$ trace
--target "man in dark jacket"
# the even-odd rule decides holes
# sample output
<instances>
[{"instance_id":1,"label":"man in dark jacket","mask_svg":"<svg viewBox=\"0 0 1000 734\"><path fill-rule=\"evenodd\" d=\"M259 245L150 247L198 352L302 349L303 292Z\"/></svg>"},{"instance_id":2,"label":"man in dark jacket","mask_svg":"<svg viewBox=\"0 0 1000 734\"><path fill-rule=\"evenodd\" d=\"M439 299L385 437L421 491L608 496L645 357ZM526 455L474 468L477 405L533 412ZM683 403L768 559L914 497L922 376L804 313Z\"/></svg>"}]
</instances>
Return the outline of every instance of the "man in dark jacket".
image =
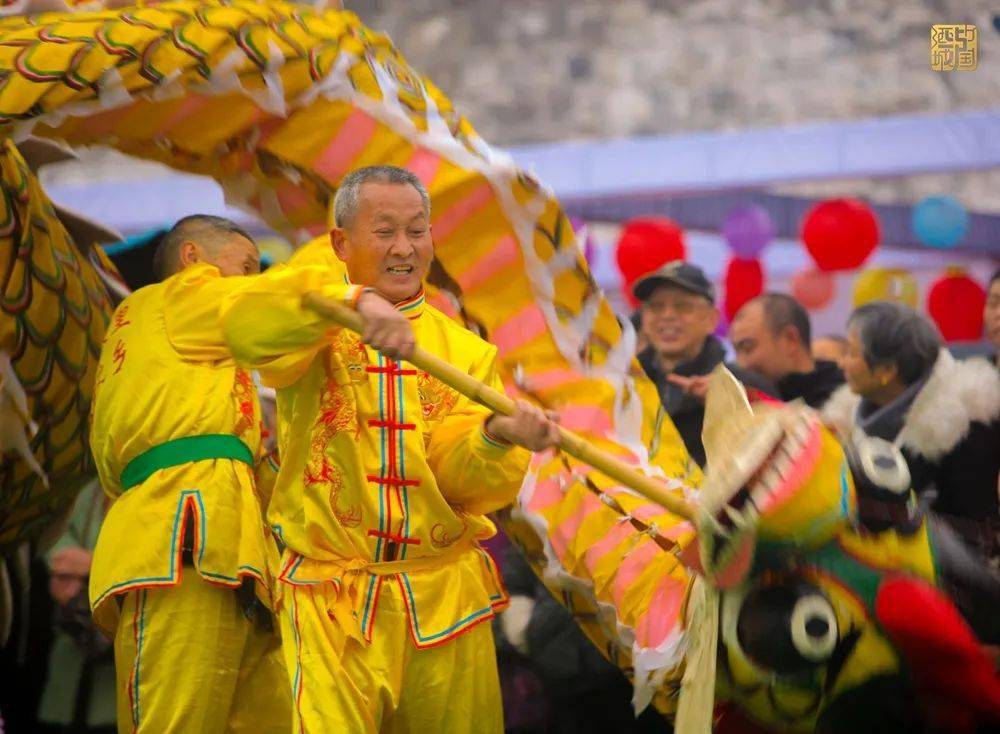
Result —
<instances>
[{"instance_id":1,"label":"man in dark jacket","mask_svg":"<svg viewBox=\"0 0 1000 734\"><path fill-rule=\"evenodd\" d=\"M812 408L821 409L835 390L845 382L843 374L835 362L814 359L811 352L811 328L808 313L794 298L786 294L768 293L749 301L736 314L730 330L737 361L742 368L756 372L775 385L782 400L787 401L801 399Z\"/></svg>"},{"instance_id":2,"label":"man in dark jacket","mask_svg":"<svg viewBox=\"0 0 1000 734\"><path fill-rule=\"evenodd\" d=\"M699 267L680 261L673 261L638 280L633 287L633 293L640 302L640 328L649 345L637 357L647 375L657 386L663 407L676 426L692 458L702 467L706 463L701 437L704 415L704 396L707 389L707 375L725 359L725 348L714 334L719 318L713 286ZM759 398L761 394L774 397L778 393L767 381L736 366L726 365L749 391L751 399Z\"/></svg>"}]
</instances>

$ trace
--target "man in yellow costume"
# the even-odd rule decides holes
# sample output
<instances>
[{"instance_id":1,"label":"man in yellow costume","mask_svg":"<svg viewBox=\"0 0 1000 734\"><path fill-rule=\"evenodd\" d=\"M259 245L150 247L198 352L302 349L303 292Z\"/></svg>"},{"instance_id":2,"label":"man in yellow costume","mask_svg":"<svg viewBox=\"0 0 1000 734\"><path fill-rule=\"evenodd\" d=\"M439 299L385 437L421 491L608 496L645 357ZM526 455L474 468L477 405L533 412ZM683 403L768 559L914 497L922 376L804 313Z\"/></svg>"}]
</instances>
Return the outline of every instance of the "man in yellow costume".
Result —
<instances>
[{"instance_id":1,"label":"man in yellow costume","mask_svg":"<svg viewBox=\"0 0 1000 734\"><path fill-rule=\"evenodd\" d=\"M218 312L221 299L249 279L237 276L259 273L258 251L250 237L227 219L198 215L180 220L159 245L155 262L161 282L138 290L122 302L113 315L99 363L90 445L104 489L114 499L97 541L90 581L91 602L96 622L114 635L119 732L287 732L290 726L290 696L278 636L260 599L268 599L269 563L276 563L277 549L264 521L254 486L252 465L260 444L260 410L250 373L235 365L219 328Z\"/></svg>"},{"instance_id":2,"label":"man in yellow costume","mask_svg":"<svg viewBox=\"0 0 1000 734\"><path fill-rule=\"evenodd\" d=\"M237 359L261 371L264 382L277 388L281 464L267 518L285 546L276 588L286 662L292 684L294 732L395 732L500 733L503 729L499 684L489 621L508 600L494 562L477 544L496 530L485 514L513 501L522 481L530 454L553 445L559 432L552 416L522 402L510 418L494 415L405 362L415 343L500 390L495 349L424 302L422 279L433 255L428 195L415 175L389 166L360 169L346 176L336 194L333 250L346 267L347 279L326 265L291 267L266 273L229 298L222 308L223 329ZM355 307L366 326L361 337L302 307L302 295L314 291Z\"/></svg>"}]
</instances>

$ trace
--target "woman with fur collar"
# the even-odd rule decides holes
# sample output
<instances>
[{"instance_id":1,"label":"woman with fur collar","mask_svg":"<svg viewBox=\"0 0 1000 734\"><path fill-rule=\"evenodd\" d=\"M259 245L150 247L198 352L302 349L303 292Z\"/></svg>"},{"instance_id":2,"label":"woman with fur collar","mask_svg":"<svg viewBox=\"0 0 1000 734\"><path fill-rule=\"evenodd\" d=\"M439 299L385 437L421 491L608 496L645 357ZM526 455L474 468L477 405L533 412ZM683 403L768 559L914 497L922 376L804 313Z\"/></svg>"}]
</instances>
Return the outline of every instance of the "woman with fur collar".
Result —
<instances>
[{"instance_id":1,"label":"woman with fur collar","mask_svg":"<svg viewBox=\"0 0 1000 734\"><path fill-rule=\"evenodd\" d=\"M935 328L912 309L894 303L874 302L856 309L848 321L848 349L842 364L848 384L835 393L822 411L828 422L847 437L857 430L893 442L901 449L909 464L913 487L924 505L948 520L965 539L988 555L995 555L998 520L998 473L1000 469L1000 375L995 366L983 359L955 360L943 345Z\"/></svg>"}]
</instances>

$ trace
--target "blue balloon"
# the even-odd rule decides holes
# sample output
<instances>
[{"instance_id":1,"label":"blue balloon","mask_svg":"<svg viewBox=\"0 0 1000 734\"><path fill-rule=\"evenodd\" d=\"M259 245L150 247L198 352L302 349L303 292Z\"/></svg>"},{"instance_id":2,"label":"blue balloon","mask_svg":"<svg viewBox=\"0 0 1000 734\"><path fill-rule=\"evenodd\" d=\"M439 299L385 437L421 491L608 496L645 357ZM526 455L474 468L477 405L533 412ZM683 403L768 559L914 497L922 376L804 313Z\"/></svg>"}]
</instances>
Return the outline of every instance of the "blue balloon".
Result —
<instances>
[{"instance_id":1,"label":"blue balloon","mask_svg":"<svg viewBox=\"0 0 1000 734\"><path fill-rule=\"evenodd\" d=\"M919 202L913 210L912 217L912 227L917 237L923 244L938 248L951 248L958 244L966 234L969 223L968 213L957 199L948 195L928 197Z\"/></svg>"}]
</instances>

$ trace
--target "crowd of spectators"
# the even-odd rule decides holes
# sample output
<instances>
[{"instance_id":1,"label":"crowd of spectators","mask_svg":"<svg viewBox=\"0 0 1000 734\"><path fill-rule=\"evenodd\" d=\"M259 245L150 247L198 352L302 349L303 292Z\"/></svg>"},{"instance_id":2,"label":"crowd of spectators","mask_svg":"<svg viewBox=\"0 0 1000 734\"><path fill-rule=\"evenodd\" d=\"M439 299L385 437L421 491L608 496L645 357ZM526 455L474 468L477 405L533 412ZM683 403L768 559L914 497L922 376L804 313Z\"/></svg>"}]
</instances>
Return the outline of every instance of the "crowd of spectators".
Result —
<instances>
[{"instance_id":1,"label":"crowd of spectators","mask_svg":"<svg viewBox=\"0 0 1000 734\"><path fill-rule=\"evenodd\" d=\"M632 291L640 303L630 322L638 332L638 361L658 390L662 408L675 424L692 458L704 467L705 457L701 436L709 374L723 363L745 387L750 401L800 401L819 412L825 423L847 442L863 434L894 442L907 462L920 511L947 525L981 564L996 573L1000 557L1000 270L991 278L984 317L991 357L954 358L931 322L913 309L892 302L875 302L857 308L847 320L843 333L814 338L808 311L789 294L767 293L747 302L736 314L729 328L729 347L717 335L720 313L713 284L698 266L676 260L637 280ZM568 613L531 574L519 553L506 552L505 572L514 602L496 626L502 672L507 690L533 690L543 696L509 696L508 730L521 732L580 731L668 731L666 722L653 715L636 722L629 716L630 689L618 671L596 654ZM967 589L948 589L984 643L1000 644L1000 627L994 611ZM859 512L877 515L886 509L866 502Z\"/></svg>"}]
</instances>

